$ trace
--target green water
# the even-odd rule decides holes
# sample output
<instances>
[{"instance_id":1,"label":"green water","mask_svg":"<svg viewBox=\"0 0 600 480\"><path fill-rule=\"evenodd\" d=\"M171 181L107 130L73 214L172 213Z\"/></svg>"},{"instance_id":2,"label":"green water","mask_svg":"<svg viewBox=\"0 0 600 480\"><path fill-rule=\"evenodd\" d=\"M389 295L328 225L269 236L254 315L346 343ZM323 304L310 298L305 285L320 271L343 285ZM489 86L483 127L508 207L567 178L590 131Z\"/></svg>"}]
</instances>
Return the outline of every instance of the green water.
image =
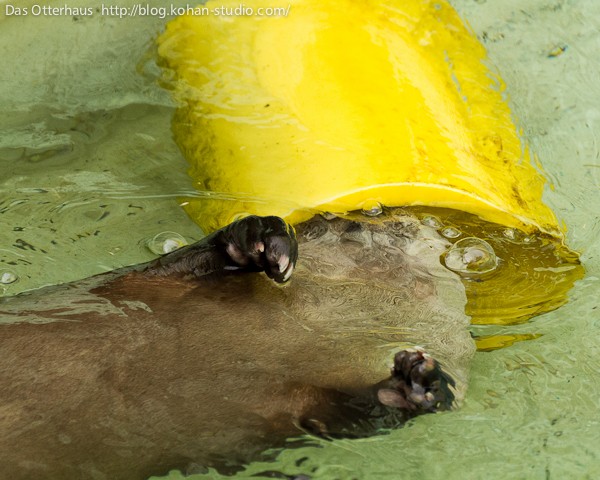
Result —
<instances>
[{"instance_id":1,"label":"green water","mask_svg":"<svg viewBox=\"0 0 600 480\"><path fill-rule=\"evenodd\" d=\"M254 463L236 477L244 479L265 470L307 475L319 479L441 478L544 479L599 478L600 472L600 310L598 306L600 254L600 149L597 132L600 128L600 35L600 3L589 0L453 0L455 6L487 46L491 62L507 83L508 98L525 137L538 155L553 185L544 198L567 224L569 246L581 252L588 275L572 289L568 305L523 325L506 328L476 327L475 334L510 333L543 334L538 340L518 343L507 349L475 355L467 399L461 411L422 417L400 431L363 440L326 442L281 453L275 463ZM174 230L193 241L201 234L178 206L177 197L193 192L184 161L171 139L170 122L173 106L166 92L157 87L158 69L146 53L166 20L155 16L113 17L97 14L91 17L49 16L5 17L5 3L0 3L0 112L0 271L11 270L20 281L2 287L5 294L71 280L152 258L144 242L160 231ZM220 478L211 471L196 478ZM72 1L68 6L88 5Z\"/></svg>"}]
</instances>

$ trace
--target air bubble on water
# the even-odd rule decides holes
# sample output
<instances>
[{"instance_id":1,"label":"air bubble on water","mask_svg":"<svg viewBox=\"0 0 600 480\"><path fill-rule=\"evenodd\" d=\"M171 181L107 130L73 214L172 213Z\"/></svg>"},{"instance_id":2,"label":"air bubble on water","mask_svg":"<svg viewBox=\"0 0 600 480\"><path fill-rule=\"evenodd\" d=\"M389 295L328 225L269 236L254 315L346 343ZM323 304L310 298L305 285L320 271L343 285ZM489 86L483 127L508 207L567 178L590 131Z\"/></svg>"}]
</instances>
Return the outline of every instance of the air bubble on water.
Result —
<instances>
[{"instance_id":1,"label":"air bubble on water","mask_svg":"<svg viewBox=\"0 0 600 480\"><path fill-rule=\"evenodd\" d=\"M444 262L447 268L460 274L475 275L480 275L494 271L498 265L498 260L492 246L484 240L474 237L468 237L458 241L445 253Z\"/></svg>"},{"instance_id":2,"label":"air bubble on water","mask_svg":"<svg viewBox=\"0 0 600 480\"><path fill-rule=\"evenodd\" d=\"M532 237L527 235L520 230L513 228L505 228L502 233L504 237L513 243L520 244L525 244L530 243L534 240Z\"/></svg>"},{"instance_id":3,"label":"air bubble on water","mask_svg":"<svg viewBox=\"0 0 600 480\"><path fill-rule=\"evenodd\" d=\"M373 200L369 200L363 203L361 213L367 216L374 217L379 215L383 212L383 208L382 204Z\"/></svg>"},{"instance_id":4,"label":"air bubble on water","mask_svg":"<svg viewBox=\"0 0 600 480\"><path fill-rule=\"evenodd\" d=\"M13 272L9 270L3 270L5 271L0 271L0 284L8 285L17 282L19 279L18 275Z\"/></svg>"},{"instance_id":5,"label":"air bubble on water","mask_svg":"<svg viewBox=\"0 0 600 480\"><path fill-rule=\"evenodd\" d=\"M456 238L462 235L461 231L453 227L446 227L441 230L441 234L445 237L451 239Z\"/></svg>"},{"instance_id":6,"label":"air bubble on water","mask_svg":"<svg viewBox=\"0 0 600 480\"><path fill-rule=\"evenodd\" d=\"M423 225L438 229L442 228L444 226L442 222L438 217L431 215L426 215L421 218L421 222Z\"/></svg>"},{"instance_id":7,"label":"air bubble on water","mask_svg":"<svg viewBox=\"0 0 600 480\"><path fill-rule=\"evenodd\" d=\"M161 255L174 251L188 244L184 237L175 232L166 231L159 233L147 241L147 246L153 253Z\"/></svg>"}]
</instances>

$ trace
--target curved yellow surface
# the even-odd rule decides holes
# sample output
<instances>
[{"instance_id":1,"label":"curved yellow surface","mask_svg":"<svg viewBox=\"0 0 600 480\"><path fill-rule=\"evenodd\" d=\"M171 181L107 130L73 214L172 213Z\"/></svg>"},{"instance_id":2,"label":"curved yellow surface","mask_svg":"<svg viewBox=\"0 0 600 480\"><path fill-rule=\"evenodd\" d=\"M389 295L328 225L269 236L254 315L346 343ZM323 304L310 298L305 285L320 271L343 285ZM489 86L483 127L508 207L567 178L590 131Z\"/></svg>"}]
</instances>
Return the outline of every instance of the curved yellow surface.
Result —
<instances>
[{"instance_id":1,"label":"curved yellow surface","mask_svg":"<svg viewBox=\"0 0 600 480\"><path fill-rule=\"evenodd\" d=\"M339 212L373 207L375 202L390 206L413 206L413 212L438 206L445 222L459 227L464 235L488 239L501 259L499 272L481 282L464 281L468 298L467 311L475 324L514 324L562 305L572 284L584 274L575 254L562 245L562 233L552 212L542 201L544 181L520 140L502 91L502 83L485 68L485 51L444 0L295 0L277 5L278 0L247 0L244 4L247 15L227 15L228 10L241 7L238 1L209 1L200 11L172 20L158 42L166 83L180 102L173 124L174 135L190 165L199 195L184 200L188 214L208 233L244 214L281 215L294 224L320 211ZM504 226L548 235L533 235L523 244L504 236ZM288 7L287 15L260 16L260 8ZM494 340L496 347L508 343Z\"/></svg>"},{"instance_id":2,"label":"curved yellow surface","mask_svg":"<svg viewBox=\"0 0 600 480\"><path fill-rule=\"evenodd\" d=\"M297 0L279 4L277 0L255 0L243 2L255 15L217 15L213 10L239 7L239 1L209 1L203 15L184 15L170 22L159 41L159 53L165 66L175 73L170 83L182 103L173 125L176 138L191 166L191 174L205 198L191 199L186 208L189 214L208 232L245 213L281 215L292 222L304 220L316 210L338 212L359 209L376 201L388 206L425 205L452 208L476 214L487 220L531 232L536 229L560 238L561 233L552 211L542 202L543 178L532 164L530 152L522 145L502 93L502 83L484 67L485 51L446 1L398 0ZM259 16L260 8L289 7L287 15Z\"/></svg>"}]
</instances>

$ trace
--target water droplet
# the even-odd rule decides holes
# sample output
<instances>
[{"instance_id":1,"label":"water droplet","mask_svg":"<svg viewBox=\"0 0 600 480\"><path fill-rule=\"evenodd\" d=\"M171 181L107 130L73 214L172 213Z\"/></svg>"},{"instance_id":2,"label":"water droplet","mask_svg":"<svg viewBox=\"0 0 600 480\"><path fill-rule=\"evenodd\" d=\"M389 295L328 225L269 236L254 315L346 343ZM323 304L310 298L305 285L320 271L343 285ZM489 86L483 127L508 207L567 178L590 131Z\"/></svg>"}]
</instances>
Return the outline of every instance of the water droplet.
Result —
<instances>
[{"instance_id":1,"label":"water droplet","mask_svg":"<svg viewBox=\"0 0 600 480\"><path fill-rule=\"evenodd\" d=\"M456 238L463 234L462 233L461 231L453 227L447 227L443 229L442 229L441 233L444 237L449 238Z\"/></svg>"},{"instance_id":2,"label":"water droplet","mask_svg":"<svg viewBox=\"0 0 600 480\"><path fill-rule=\"evenodd\" d=\"M427 215L422 217L421 222L423 225L431 227L437 229L443 228L443 224L441 220L435 216L431 215Z\"/></svg>"},{"instance_id":3,"label":"water droplet","mask_svg":"<svg viewBox=\"0 0 600 480\"><path fill-rule=\"evenodd\" d=\"M504 237L513 243L519 244L530 243L533 241L533 238L527 235L520 230L513 228L507 228L502 231Z\"/></svg>"},{"instance_id":4,"label":"water droplet","mask_svg":"<svg viewBox=\"0 0 600 480\"><path fill-rule=\"evenodd\" d=\"M5 271L0 271L0 284L8 285L17 282L19 279L18 275L13 272L9 270L3 270Z\"/></svg>"},{"instance_id":5,"label":"water droplet","mask_svg":"<svg viewBox=\"0 0 600 480\"><path fill-rule=\"evenodd\" d=\"M497 268L498 260L491 245L484 240L474 237L468 237L458 241L446 252L444 260L446 267L455 272L462 274L473 275L479 275L491 272Z\"/></svg>"},{"instance_id":6,"label":"water droplet","mask_svg":"<svg viewBox=\"0 0 600 480\"><path fill-rule=\"evenodd\" d=\"M505 237L510 240L514 240L516 235L517 230L512 228L508 228L502 231L504 236Z\"/></svg>"},{"instance_id":7,"label":"water droplet","mask_svg":"<svg viewBox=\"0 0 600 480\"><path fill-rule=\"evenodd\" d=\"M181 235L175 232L166 231L159 233L147 241L147 246L153 253L161 255L171 252L189 244Z\"/></svg>"},{"instance_id":8,"label":"water droplet","mask_svg":"<svg viewBox=\"0 0 600 480\"><path fill-rule=\"evenodd\" d=\"M369 201L364 202L361 213L367 216L374 217L380 215L383 211L383 207L381 203L371 200L367 200Z\"/></svg>"}]
</instances>

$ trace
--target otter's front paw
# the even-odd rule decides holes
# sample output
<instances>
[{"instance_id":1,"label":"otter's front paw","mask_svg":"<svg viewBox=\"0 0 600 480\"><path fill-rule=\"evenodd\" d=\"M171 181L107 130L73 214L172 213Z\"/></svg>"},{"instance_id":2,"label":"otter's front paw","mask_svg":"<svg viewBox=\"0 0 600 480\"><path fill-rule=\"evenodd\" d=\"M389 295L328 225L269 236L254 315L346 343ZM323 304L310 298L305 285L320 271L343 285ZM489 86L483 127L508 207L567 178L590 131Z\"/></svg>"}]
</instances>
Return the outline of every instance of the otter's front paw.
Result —
<instances>
[{"instance_id":1,"label":"otter's front paw","mask_svg":"<svg viewBox=\"0 0 600 480\"><path fill-rule=\"evenodd\" d=\"M403 409L410 413L416 414L434 412L451 408L454 396L449 387L455 385L454 380L442 370L439 364L421 348L402 350L396 354L391 378L381 383L377 393L379 401L386 406Z\"/></svg>"},{"instance_id":2,"label":"otter's front paw","mask_svg":"<svg viewBox=\"0 0 600 480\"><path fill-rule=\"evenodd\" d=\"M274 216L261 217L255 216L249 216L233 223L224 229L222 239L227 255L236 266L249 270L264 271L271 278L280 283L286 282L290 278L297 260L298 250L296 236L293 228L282 219Z\"/></svg>"}]
</instances>

